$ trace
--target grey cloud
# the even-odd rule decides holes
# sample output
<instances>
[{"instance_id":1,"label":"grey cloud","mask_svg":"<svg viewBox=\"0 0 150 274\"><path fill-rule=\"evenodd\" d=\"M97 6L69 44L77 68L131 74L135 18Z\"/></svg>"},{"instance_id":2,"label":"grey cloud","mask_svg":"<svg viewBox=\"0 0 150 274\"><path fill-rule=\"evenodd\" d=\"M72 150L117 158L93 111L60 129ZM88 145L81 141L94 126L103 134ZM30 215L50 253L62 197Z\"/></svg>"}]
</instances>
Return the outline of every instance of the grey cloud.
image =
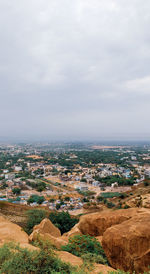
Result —
<instances>
[{"instance_id":1,"label":"grey cloud","mask_svg":"<svg viewBox=\"0 0 150 274\"><path fill-rule=\"evenodd\" d=\"M1 136L10 136L20 138L41 138L58 139L69 138L73 139L84 138L109 138L119 137L123 139L138 138L149 138L150 130L147 126L150 110L149 106L150 94L149 88L150 78L150 35L149 31L150 19L149 13L150 5L149 0L111 0L105 1L101 0L64 0L60 1L56 0L24 0L20 1L0 0L0 7L0 120Z\"/></svg>"}]
</instances>

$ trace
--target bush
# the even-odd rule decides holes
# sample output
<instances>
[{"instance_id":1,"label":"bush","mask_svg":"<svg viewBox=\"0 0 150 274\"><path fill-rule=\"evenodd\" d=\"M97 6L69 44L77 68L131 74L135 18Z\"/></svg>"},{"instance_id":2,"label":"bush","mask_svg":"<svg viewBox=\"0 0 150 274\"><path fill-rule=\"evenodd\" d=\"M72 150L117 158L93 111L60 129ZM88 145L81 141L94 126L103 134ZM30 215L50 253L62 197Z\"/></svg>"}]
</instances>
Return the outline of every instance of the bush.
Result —
<instances>
[{"instance_id":1,"label":"bush","mask_svg":"<svg viewBox=\"0 0 150 274\"><path fill-rule=\"evenodd\" d=\"M107 259L101 245L100 244L95 237L92 237L88 235L75 235L75 236L70 238L68 244L62 247L62 250L69 252L77 256L81 256L85 259L101 261L101 263L105 264L107 263ZM101 258L99 257L96 256L101 256Z\"/></svg>"},{"instance_id":2,"label":"bush","mask_svg":"<svg viewBox=\"0 0 150 274\"><path fill-rule=\"evenodd\" d=\"M121 195L120 193L120 198L123 199L127 197L128 195L126 193L122 193Z\"/></svg>"},{"instance_id":3,"label":"bush","mask_svg":"<svg viewBox=\"0 0 150 274\"><path fill-rule=\"evenodd\" d=\"M28 204L32 203L36 203L41 204L45 201L45 198L42 196L35 195L31 195L29 199L27 201Z\"/></svg>"},{"instance_id":4,"label":"bush","mask_svg":"<svg viewBox=\"0 0 150 274\"><path fill-rule=\"evenodd\" d=\"M32 210L28 210L27 213L27 223L25 229L26 233L31 234L33 230L33 227L41 222L46 216L46 212L44 210L34 209Z\"/></svg>"},{"instance_id":5,"label":"bush","mask_svg":"<svg viewBox=\"0 0 150 274\"><path fill-rule=\"evenodd\" d=\"M51 247L51 246L46 243L40 246L40 251L30 251L26 249L21 248L17 245L11 244L6 244L2 247L0 249L0 273L17 274L25 274L29 273L36 274L43 274L60 273L65 274L78 273L76 272L72 272L76 269L75 268L68 264L63 262L54 255L53 251Z\"/></svg>"},{"instance_id":6,"label":"bush","mask_svg":"<svg viewBox=\"0 0 150 274\"><path fill-rule=\"evenodd\" d=\"M130 208L130 206L126 204L125 203L124 209L126 209Z\"/></svg>"},{"instance_id":7,"label":"bush","mask_svg":"<svg viewBox=\"0 0 150 274\"><path fill-rule=\"evenodd\" d=\"M150 183L148 181L144 181L144 186L146 187L150 185Z\"/></svg>"},{"instance_id":8,"label":"bush","mask_svg":"<svg viewBox=\"0 0 150 274\"><path fill-rule=\"evenodd\" d=\"M121 194L118 192L104 192L106 193L101 193L101 197L106 198L120 197Z\"/></svg>"},{"instance_id":9,"label":"bush","mask_svg":"<svg viewBox=\"0 0 150 274\"><path fill-rule=\"evenodd\" d=\"M97 198L98 202L100 202L104 200L105 199L101 196L98 196Z\"/></svg>"},{"instance_id":10,"label":"bush","mask_svg":"<svg viewBox=\"0 0 150 274\"><path fill-rule=\"evenodd\" d=\"M49 218L54 225L59 228L62 234L69 231L78 221L78 219L74 217L73 219L68 212L63 212L65 211L61 212L50 213Z\"/></svg>"},{"instance_id":11,"label":"bush","mask_svg":"<svg viewBox=\"0 0 150 274\"><path fill-rule=\"evenodd\" d=\"M12 190L13 194L18 195L21 193L21 189L19 188L13 188Z\"/></svg>"},{"instance_id":12,"label":"bush","mask_svg":"<svg viewBox=\"0 0 150 274\"><path fill-rule=\"evenodd\" d=\"M115 204L111 202L107 202L107 204L106 204L108 208L112 208L115 207Z\"/></svg>"},{"instance_id":13,"label":"bush","mask_svg":"<svg viewBox=\"0 0 150 274\"><path fill-rule=\"evenodd\" d=\"M84 262L88 262L92 264L92 263L103 264L107 264L107 259L105 258L101 255L99 255L91 253L87 253L85 254L84 254L80 257L82 258Z\"/></svg>"}]
</instances>

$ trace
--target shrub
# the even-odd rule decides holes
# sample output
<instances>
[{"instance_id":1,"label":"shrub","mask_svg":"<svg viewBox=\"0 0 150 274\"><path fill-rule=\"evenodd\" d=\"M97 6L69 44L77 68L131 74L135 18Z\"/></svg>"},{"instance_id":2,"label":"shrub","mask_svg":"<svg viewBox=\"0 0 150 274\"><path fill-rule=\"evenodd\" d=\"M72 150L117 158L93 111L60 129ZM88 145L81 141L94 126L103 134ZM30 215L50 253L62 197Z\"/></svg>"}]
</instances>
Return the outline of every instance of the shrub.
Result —
<instances>
[{"instance_id":1,"label":"shrub","mask_svg":"<svg viewBox=\"0 0 150 274\"><path fill-rule=\"evenodd\" d=\"M30 251L26 249L21 248L17 245L11 244L6 244L2 247L0 249L0 273L16 274L20 274L20 273L24 274L28 273L37 274L41 274L60 273L65 274L78 273L76 272L72 272L76 269L70 265L63 262L59 259L56 256L53 252L51 246L46 243L40 246L40 251Z\"/></svg>"},{"instance_id":2,"label":"shrub","mask_svg":"<svg viewBox=\"0 0 150 274\"><path fill-rule=\"evenodd\" d=\"M88 262L92 264L92 263L103 264L107 264L107 259L105 258L101 255L99 255L91 253L87 253L82 255L81 254L81 258L82 258L84 262Z\"/></svg>"},{"instance_id":3,"label":"shrub","mask_svg":"<svg viewBox=\"0 0 150 274\"><path fill-rule=\"evenodd\" d=\"M104 198L102 196L98 196L97 199L99 202L103 201Z\"/></svg>"},{"instance_id":4,"label":"shrub","mask_svg":"<svg viewBox=\"0 0 150 274\"><path fill-rule=\"evenodd\" d=\"M127 197L128 195L126 193L122 193L121 195L120 193L120 198L123 199Z\"/></svg>"},{"instance_id":5,"label":"shrub","mask_svg":"<svg viewBox=\"0 0 150 274\"><path fill-rule=\"evenodd\" d=\"M34 209L32 210L28 210L27 213L27 221L25 229L26 233L31 234L34 226L40 223L46 216L46 212L44 210Z\"/></svg>"},{"instance_id":6,"label":"shrub","mask_svg":"<svg viewBox=\"0 0 150 274\"><path fill-rule=\"evenodd\" d=\"M130 206L126 204L125 203L124 209L126 209L130 208Z\"/></svg>"},{"instance_id":7,"label":"shrub","mask_svg":"<svg viewBox=\"0 0 150 274\"><path fill-rule=\"evenodd\" d=\"M59 210L61 206L58 202L56 205L56 209Z\"/></svg>"},{"instance_id":8,"label":"shrub","mask_svg":"<svg viewBox=\"0 0 150 274\"><path fill-rule=\"evenodd\" d=\"M49 218L54 225L59 228L62 234L69 231L78 221L78 219L74 217L73 219L68 212L63 212L65 211L61 212L50 213Z\"/></svg>"},{"instance_id":9,"label":"shrub","mask_svg":"<svg viewBox=\"0 0 150 274\"><path fill-rule=\"evenodd\" d=\"M108 208L112 208L115 207L115 204L111 202L107 202L106 204Z\"/></svg>"},{"instance_id":10,"label":"shrub","mask_svg":"<svg viewBox=\"0 0 150 274\"><path fill-rule=\"evenodd\" d=\"M32 203L36 202L34 203L42 204L45 200L46 199L42 196L35 195L31 195L29 199L27 201L28 204Z\"/></svg>"},{"instance_id":11,"label":"shrub","mask_svg":"<svg viewBox=\"0 0 150 274\"><path fill-rule=\"evenodd\" d=\"M103 198L107 198L120 197L120 193L118 192L104 192L106 193L101 193L101 195Z\"/></svg>"},{"instance_id":12,"label":"shrub","mask_svg":"<svg viewBox=\"0 0 150 274\"><path fill-rule=\"evenodd\" d=\"M148 181L144 181L144 186L146 187L150 185L150 183Z\"/></svg>"},{"instance_id":13,"label":"shrub","mask_svg":"<svg viewBox=\"0 0 150 274\"><path fill-rule=\"evenodd\" d=\"M92 237L88 235L75 235L75 236L70 238L68 244L62 247L62 250L69 252L77 256L81 256L85 259L101 261L101 263L107 264L107 259L101 245L100 244L95 237ZM100 256L103 258L98 257L96 256Z\"/></svg>"},{"instance_id":14,"label":"shrub","mask_svg":"<svg viewBox=\"0 0 150 274\"><path fill-rule=\"evenodd\" d=\"M18 195L21 193L21 189L19 188L13 188L12 190L13 194Z\"/></svg>"},{"instance_id":15,"label":"shrub","mask_svg":"<svg viewBox=\"0 0 150 274\"><path fill-rule=\"evenodd\" d=\"M39 182L37 185L37 191L40 192L44 191L46 188L46 183L42 182Z\"/></svg>"},{"instance_id":16,"label":"shrub","mask_svg":"<svg viewBox=\"0 0 150 274\"><path fill-rule=\"evenodd\" d=\"M70 201L70 197L68 196L67 195L64 199L66 200L64 201Z\"/></svg>"}]
</instances>

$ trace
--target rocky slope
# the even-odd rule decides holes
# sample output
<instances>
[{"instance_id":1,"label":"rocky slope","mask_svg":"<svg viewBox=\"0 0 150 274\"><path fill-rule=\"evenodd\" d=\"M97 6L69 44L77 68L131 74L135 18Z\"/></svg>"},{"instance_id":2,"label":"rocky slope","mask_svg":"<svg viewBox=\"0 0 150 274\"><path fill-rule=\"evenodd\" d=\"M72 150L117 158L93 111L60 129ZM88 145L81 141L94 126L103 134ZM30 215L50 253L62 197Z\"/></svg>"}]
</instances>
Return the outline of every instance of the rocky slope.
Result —
<instances>
[{"instance_id":1,"label":"rocky slope","mask_svg":"<svg viewBox=\"0 0 150 274\"><path fill-rule=\"evenodd\" d=\"M29 241L34 240L34 236L36 232L36 236L42 237L42 240L48 240L57 246L57 241L61 240L61 236L59 229L54 226L48 219L44 219L40 224L34 227L34 230L30 237L22 230L22 228L17 225L12 223L8 220L5 218L0 216L0 246L1 246L5 243L13 242L18 243L19 243L21 247L26 248L30 250L38 250L40 249L33 246L34 245L29 244ZM65 251L59 251L58 249L55 253L61 260L74 266L82 267L83 263L82 259L69 253ZM95 264L93 269L92 267L92 272L96 274L97 273L101 272L105 274L109 271L113 271L113 268L99 264ZM59 243L59 248L62 244L66 243L63 239L60 245ZM66 238L63 235L62 238ZM38 237L36 237L37 241ZM88 272L91 273L91 271Z\"/></svg>"},{"instance_id":2,"label":"rocky slope","mask_svg":"<svg viewBox=\"0 0 150 274\"><path fill-rule=\"evenodd\" d=\"M145 210L141 210L134 216L128 220L121 223L122 224L115 225L107 229L103 235L102 244L108 259L110 263L114 268L118 269L122 269L126 271L130 270L132 273L135 269L136 273L143 273L143 271L147 271L150 264L150 212Z\"/></svg>"},{"instance_id":3,"label":"rocky slope","mask_svg":"<svg viewBox=\"0 0 150 274\"><path fill-rule=\"evenodd\" d=\"M97 239L101 242L106 255L112 267L116 269L120 269L131 272L136 271L138 274L148 270L148 266L150 265L150 210L142 208L134 208L130 209L117 210L106 212L95 213L87 215L81 217L80 222L67 234L69 238L70 237L75 234L88 234L92 236L98 236Z\"/></svg>"}]
</instances>

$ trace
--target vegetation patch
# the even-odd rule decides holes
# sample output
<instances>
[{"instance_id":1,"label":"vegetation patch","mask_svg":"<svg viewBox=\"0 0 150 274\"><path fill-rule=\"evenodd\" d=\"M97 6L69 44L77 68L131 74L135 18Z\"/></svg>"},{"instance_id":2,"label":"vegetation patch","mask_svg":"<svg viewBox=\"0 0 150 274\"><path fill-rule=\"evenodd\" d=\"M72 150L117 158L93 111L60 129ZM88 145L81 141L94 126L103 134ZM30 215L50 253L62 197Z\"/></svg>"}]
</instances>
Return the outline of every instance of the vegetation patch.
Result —
<instances>
[{"instance_id":1,"label":"vegetation patch","mask_svg":"<svg viewBox=\"0 0 150 274\"><path fill-rule=\"evenodd\" d=\"M76 272L76 268L68 264L61 261L54 253L51 246L47 243L43 243L40 247L40 251L30 251L26 249L21 248L17 245L10 243L11 244L6 244L2 247L0 249L0 273L17 274L25 274L29 273L36 274L57 274L55 273L68 274L78 273L80 272Z\"/></svg>"},{"instance_id":2,"label":"vegetation patch","mask_svg":"<svg viewBox=\"0 0 150 274\"><path fill-rule=\"evenodd\" d=\"M26 233L31 234L33 230L33 227L38 224L45 218L46 218L46 211L37 209L31 209L33 210L28 210L26 214L27 214L27 221L25 229L24 229Z\"/></svg>"},{"instance_id":3,"label":"vegetation patch","mask_svg":"<svg viewBox=\"0 0 150 274\"><path fill-rule=\"evenodd\" d=\"M108 264L107 258L102 247L95 237L94 237L87 235L75 235L75 236L70 238L68 244L62 247L62 250L72 253L74 255L81 257L86 261L94 262L104 264Z\"/></svg>"},{"instance_id":4,"label":"vegetation patch","mask_svg":"<svg viewBox=\"0 0 150 274\"><path fill-rule=\"evenodd\" d=\"M49 218L53 224L57 227L58 227L61 232L61 234L62 234L69 231L77 222L78 224L78 218L72 217L71 216L68 212L64 212L65 211L61 212L55 212L50 213Z\"/></svg>"}]
</instances>

